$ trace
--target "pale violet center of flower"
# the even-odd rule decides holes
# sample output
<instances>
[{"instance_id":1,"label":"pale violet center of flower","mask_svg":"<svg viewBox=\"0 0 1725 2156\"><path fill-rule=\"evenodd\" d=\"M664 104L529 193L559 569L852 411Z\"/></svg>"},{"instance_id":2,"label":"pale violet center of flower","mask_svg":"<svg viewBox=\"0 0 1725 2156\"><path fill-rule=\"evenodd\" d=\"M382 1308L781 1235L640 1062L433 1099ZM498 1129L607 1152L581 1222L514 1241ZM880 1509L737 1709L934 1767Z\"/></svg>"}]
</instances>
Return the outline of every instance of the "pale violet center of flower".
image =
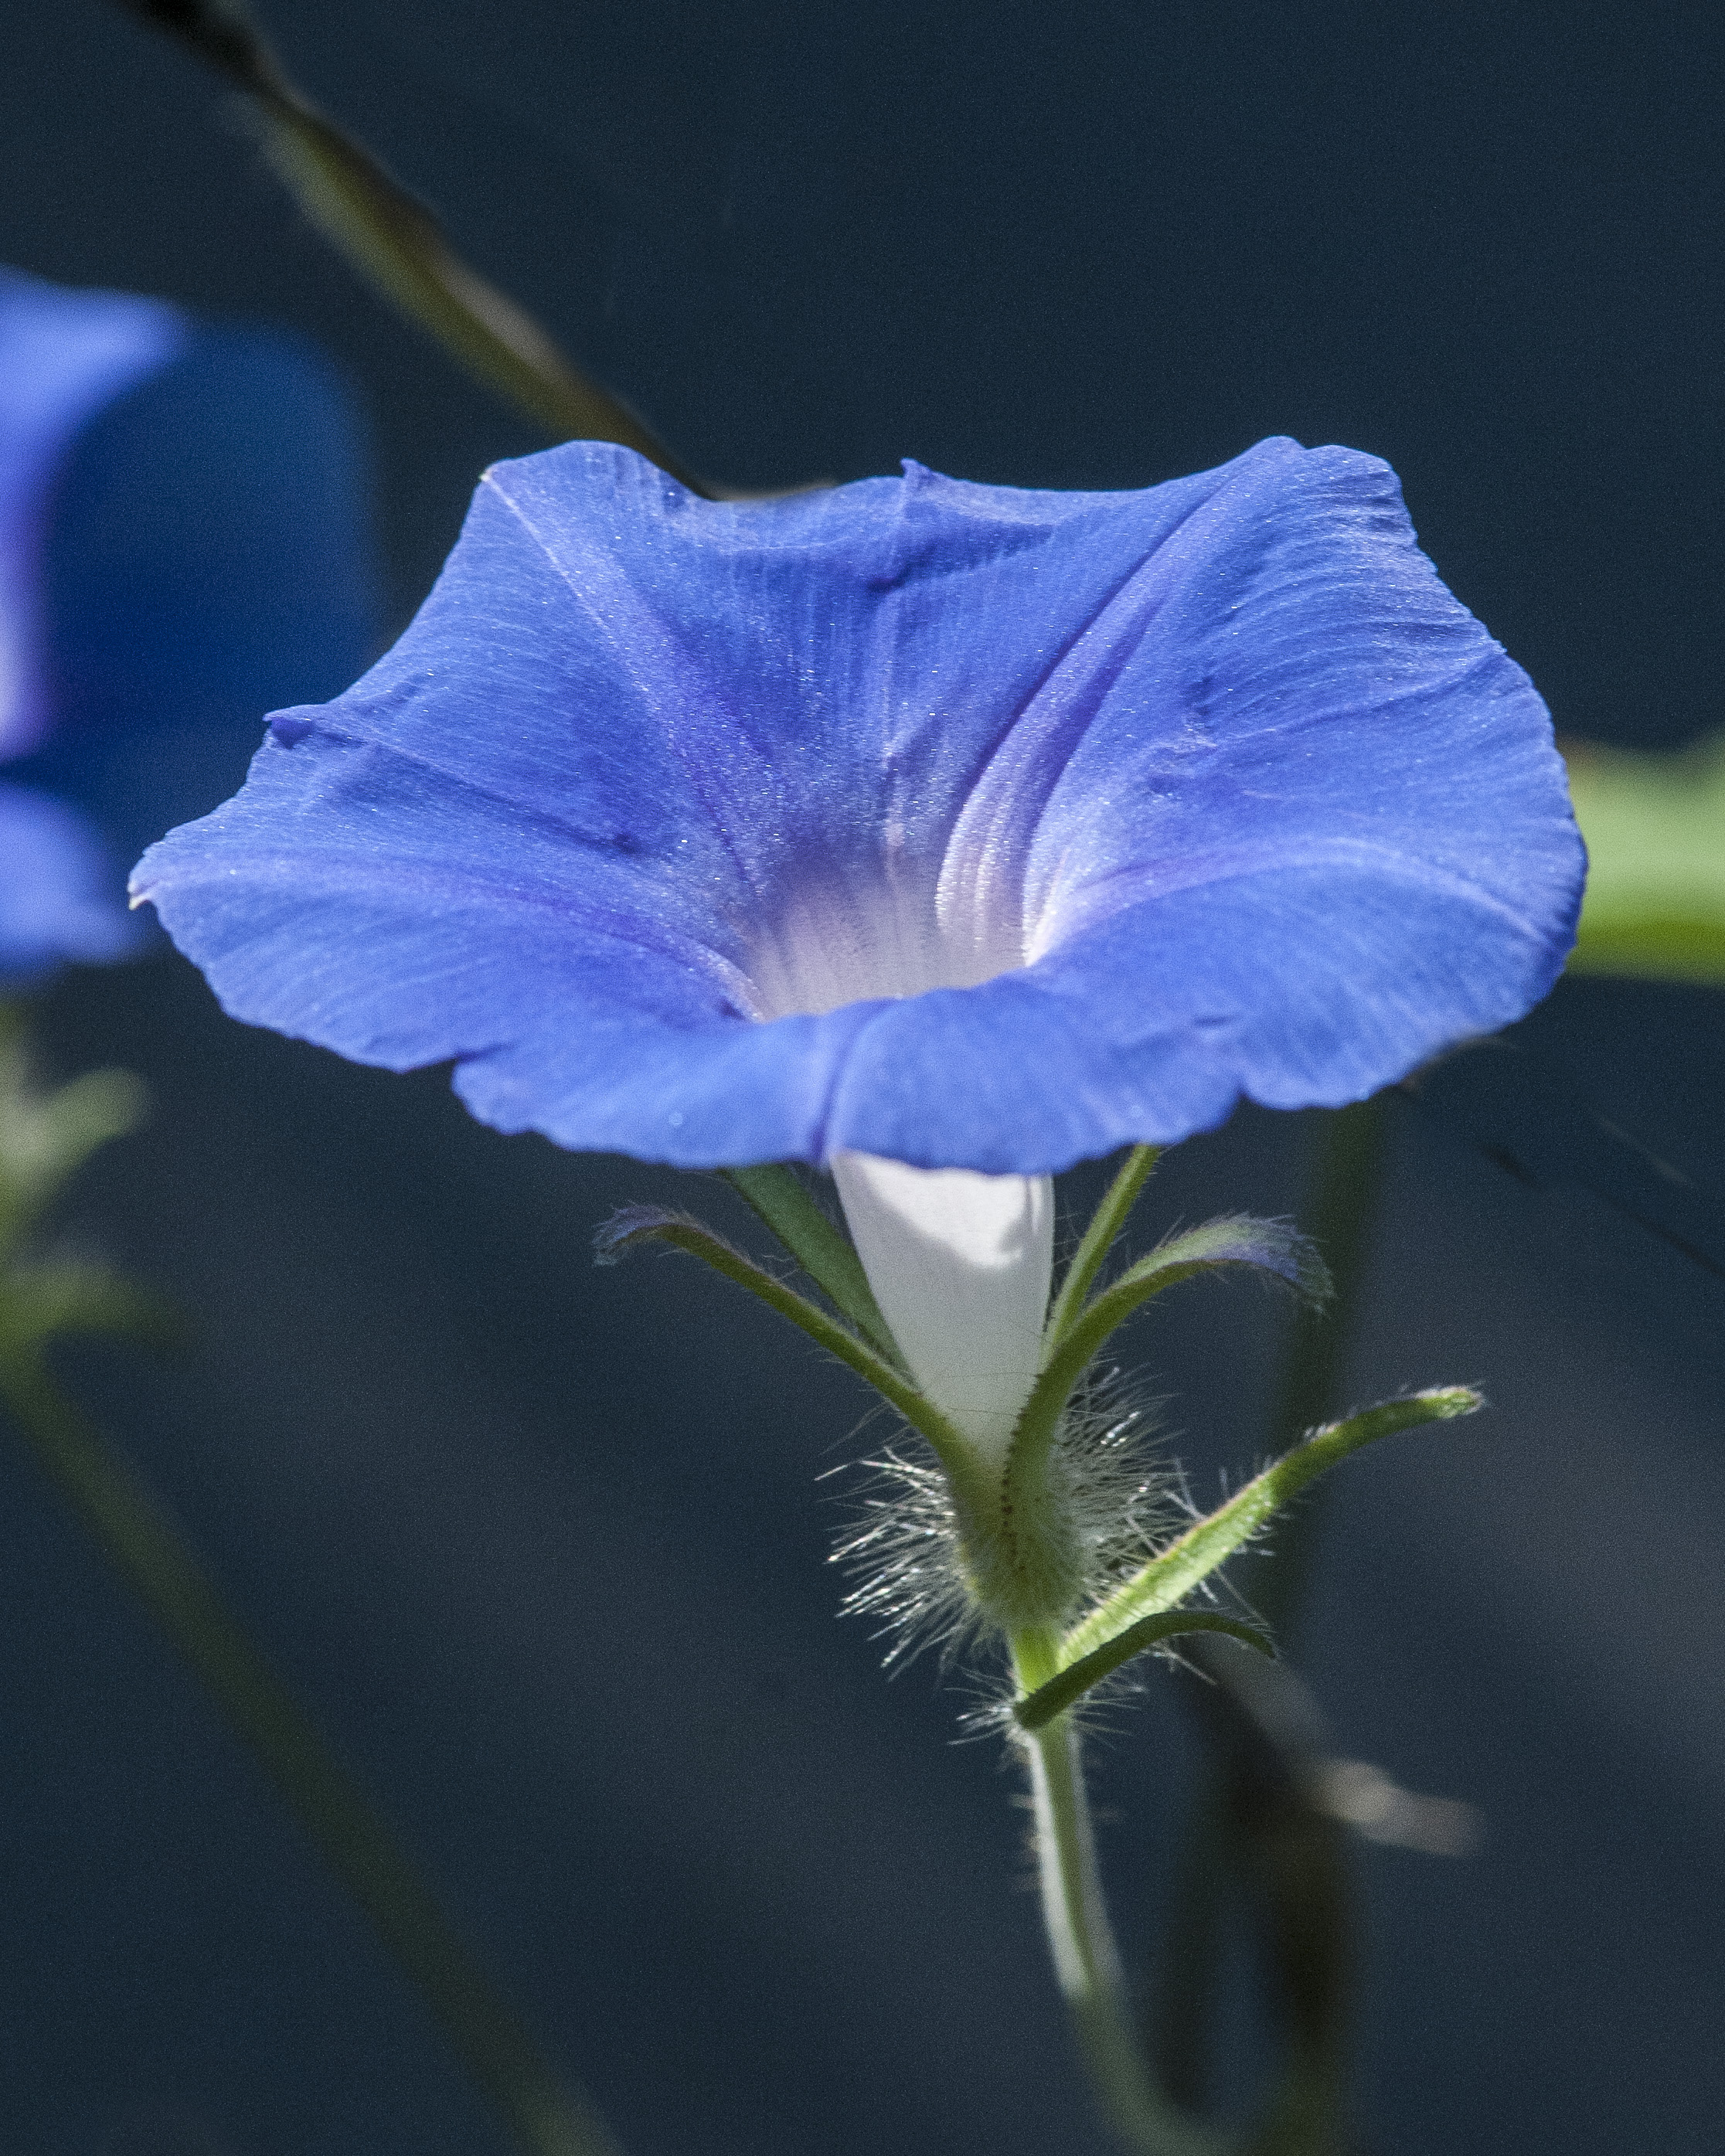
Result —
<instances>
[{"instance_id":1,"label":"pale violet center of flower","mask_svg":"<svg viewBox=\"0 0 1725 2156\"><path fill-rule=\"evenodd\" d=\"M964 1169L925 1170L865 1153L839 1152L831 1163L849 1226L877 1301L921 1389L992 1466L1003 1465L1019 1414L1034 1383L1051 1283L1054 1211L1051 1178L984 1174Z\"/></svg>"},{"instance_id":2,"label":"pale violet center of flower","mask_svg":"<svg viewBox=\"0 0 1725 2156\"><path fill-rule=\"evenodd\" d=\"M752 937L747 967L757 1017L766 1021L793 1014L824 1013L858 1001L913 997L937 988L974 987L1027 963L1023 935L1018 919L998 919L977 905L942 905L922 889L848 888L836 880L831 886L806 887L778 913L772 927Z\"/></svg>"}]
</instances>

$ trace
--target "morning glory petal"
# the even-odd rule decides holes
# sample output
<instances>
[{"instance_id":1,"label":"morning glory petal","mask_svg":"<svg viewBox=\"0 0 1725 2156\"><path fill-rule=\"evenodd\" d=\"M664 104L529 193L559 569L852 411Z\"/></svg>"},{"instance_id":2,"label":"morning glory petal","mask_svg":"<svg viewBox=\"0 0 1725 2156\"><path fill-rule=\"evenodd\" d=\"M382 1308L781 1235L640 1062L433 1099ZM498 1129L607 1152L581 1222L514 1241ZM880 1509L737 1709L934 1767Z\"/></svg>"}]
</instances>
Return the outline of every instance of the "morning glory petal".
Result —
<instances>
[{"instance_id":1,"label":"morning glory petal","mask_svg":"<svg viewBox=\"0 0 1725 2156\"><path fill-rule=\"evenodd\" d=\"M1543 707L1524 676L1441 585L1414 544L1392 473L1373 458L1272 440L1217 470L1134 494L1052 494L970 485L922 470L773 504L707 504L623 449L579 443L490 473L443 578L397 649L334 703L280 713L239 797L150 851L134 881L235 1014L394 1068L452 1058L468 1105L498 1127L691 1166L860 1152L929 1167L1038 1177L1133 1138L1168 1142L1220 1121L1242 1094L1280 1106L1359 1098L1456 1040L1516 1018L1550 986L1571 940L1584 864Z\"/></svg>"}]
</instances>

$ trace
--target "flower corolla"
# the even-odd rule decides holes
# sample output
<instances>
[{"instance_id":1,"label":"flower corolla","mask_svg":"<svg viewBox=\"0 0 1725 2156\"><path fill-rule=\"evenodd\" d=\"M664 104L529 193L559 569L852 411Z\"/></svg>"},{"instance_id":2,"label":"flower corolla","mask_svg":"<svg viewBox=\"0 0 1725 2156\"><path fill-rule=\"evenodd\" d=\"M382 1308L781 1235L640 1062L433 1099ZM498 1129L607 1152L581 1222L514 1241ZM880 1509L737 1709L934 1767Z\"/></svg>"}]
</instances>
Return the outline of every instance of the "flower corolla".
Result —
<instances>
[{"instance_id":1,"label":"flower corolla","mask_svg":"<svg viewBox=\"0 0 1725 2156\"><path fill-rule=\"evenodd\" d=\"M925 1167L1041 1174L1134 1140L1172 1141L1219 1122L1242 1095L1279 1108L1356 1100L1450 1044L1520 1016L1555 979L1574 934L1584 863L1545 711L1527 679L1442 585L1414 542L1392 472L1372 457L1271 439L1220 469L1135 493L1048 493L964 484L922 470L762 504L706 502L624 449L578 443L488 472L441 579L395 649L333 703L279 712L239 797L150 850L133 880L234 1015L393 1069L453 1060L462 1098L497 1127L694 1168L863 1152Z\"/></svg>"},{"instance_id":2,"label":"flower corolla","mask_svg":"<svg viewBox=\"0 0 1725 2156\"><path fill-rule=\"evenodd\" d=\"M278 714L239 797L151 849L133 881L234 1015L397 1070L449 1059L468 1107L499 1128L693 1168L798 1159L834 1168L871 1281L915 1373L993 1450L1022 1399L1048 1281L1049 1173L1131 1141L1171 1142L1219 1122L1242 1096L1278 1108L1358 1100L1450 1044L1519 1017L1553 982L1574 936L1584 862L1545 710L1526 676L1444 587L1415 543L1393 472L1373 457L1271 439L1220 468L1140 491L1063 494L963 483L922 470L766 503L710 503L622 448L582 442L490 470L439 582L397 646L344 696ZM1014 1312L968 1371L936 1370L953 1309L918 1330L932 1277L959 1281L973 1331L991 1303ZM970 1172L932 1188L893 1168Z\"/></svg>"}]
</instances>

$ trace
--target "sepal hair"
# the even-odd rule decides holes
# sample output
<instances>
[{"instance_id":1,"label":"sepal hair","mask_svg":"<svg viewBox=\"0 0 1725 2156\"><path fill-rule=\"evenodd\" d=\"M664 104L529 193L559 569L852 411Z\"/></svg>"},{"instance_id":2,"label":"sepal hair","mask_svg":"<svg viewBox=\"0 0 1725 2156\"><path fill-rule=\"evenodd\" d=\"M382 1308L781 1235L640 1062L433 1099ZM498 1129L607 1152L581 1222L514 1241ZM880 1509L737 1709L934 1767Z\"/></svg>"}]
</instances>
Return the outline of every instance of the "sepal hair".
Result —
<instances>
[{"instance_id":1,"label":"sepal hair","mask_svg":"<svg viewBox=\"0 0 1725 2156\"><path fill-rule=\"evenodd\" d=\"M840 1613L870 1619L886 1645L886 1666L900 1667L932 1648L946 1666L992 1639L997 1629L972 1587L949 1482L936 1462L920 1455L913 1432L858 1465L866 1475L857 1511L831 1554L853 1582ZM1153 1403L1137 1399L1117 1368L1091 1373L1066 1409L1050 1465L1052 1496L1080 1553L1081 1585L1073 1614L1136 1571L1158 1548L1189 1523L1193 1512L1180 1471L1153 1450Z\"/></svg>"},{"instance_id":2,"label":"sepal hair","mask_svg":"<svg viewBox=\"0 0 1725 2156\"><path fill-rule=\"evenodd\" d=\"M682 1227L707 1232L693 1215L647 1204L635 1203L621 1207L593 1233L593 1242L594 1265L606 1268L619 1265L639 1244L663 1235L668 1228Z\"/></svg>"},{"instance_id":3,"label":"sepal hair","mask_svg":"<svg viewBox=\"0 0 1725 2156\"><path fill-rule=\"evenodd\" d=\"M947 1479L933 1460L912 1457L906 1445L892 1445L858 1464L866 1476L854 1518L843 1532L830 1557L855 1582L840 1604L840 1614L874 1620L876 1637L887 1642L882 1666L894 1671L928 1650L937 1650L944 1667L980 1638L982 1614L965 1579L954 1501Z\"/></svg>"}]
</instances>

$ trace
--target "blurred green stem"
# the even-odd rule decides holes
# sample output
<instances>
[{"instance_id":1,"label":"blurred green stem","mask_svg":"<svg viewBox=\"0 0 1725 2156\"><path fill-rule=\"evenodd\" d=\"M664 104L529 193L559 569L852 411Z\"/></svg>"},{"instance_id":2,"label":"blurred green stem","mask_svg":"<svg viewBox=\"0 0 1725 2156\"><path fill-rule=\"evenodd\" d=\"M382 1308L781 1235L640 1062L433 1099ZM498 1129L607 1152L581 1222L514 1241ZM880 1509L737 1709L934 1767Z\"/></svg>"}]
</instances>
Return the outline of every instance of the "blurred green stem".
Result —
<instances>
[{"instance_id":1,"label":"blurred green stem","mask_svg":"<svg viewBox=\"0 0 1725 2156\"><path fill-rule=\"evenodd\" d=\"M1222 1641L1197 1638L1183 1643L1183 1654L1212 1683L1196 1705L1214 1764L1193 1809L1177 1887L1163 1980L1146 1999L1146 2039L1164 2085L1183 2102L1198 2107L1207 2093L1209 2025L1217 1994L1224 1921L1234 1892L1247 1893L1276 1991L1286 2051L1279 2095L1257 2146L1271 2156L1334 2156L1348 2144L1343 2102L1348 2042L1353 1925L1344 1833L1310 1801L1304 1757L1290 1753L1262 1696L1278 1675ZM1367 1257L1382 1187L1386 1140L1384 1095L1327 1115L1321 1127L1301 1222L1329 1264L1335 1293L1326 1313L1295 1315L1274 1421L1273 1446L1285 1450L1334 1413L1358 1320ZM1312 1563L1321 1502L1315 1492L1280 1522L1274 1549L1254 1579L1255 1608L1282 1641L1294 1627ZM1250 1661L1255 1697L1240 1688Z\"/></svg>"},{"instance_id":2,"label":"blurred green stem","mask_svg":"<svg viewBox=\"0 0 1725 2156\"><path fill-rule=\"evenodd\" d=\"M299 1825L369 1918L381 1940L441 2023L469 2071L505 2114L521 2146L536 2156L618 2156L617 2144L589 2106L566 2089L470 1957L390 1831L292 1695L257 1653L167 1516L56 1385L39 1354L10 1347L0 1352L0 1399L43 1470L200 1681L228 1724L253 1751Z\"/></svg>"},{"instance_id":3,"label":"blurred green stem","mask_svg":"<svg viewBox=\"0 0 1725 2156\"><path fill-rule=\"evenodd\" d=\"M293 1696L255 1650L165 1511L54 1382L44 1353L54 1334L74 1331L129 1334L161 1328L161 1313L151 1300L97 1265L31 1251L42 1218L67 1180L94 1151L133 1127L144 1111L143 1088L122 1071L94 1071L56 1089L42 1089L32 1077L22 1011L0 1004L0 1416L13 1422L44 1474L193 1671L226 1723L254 1753L299 1825L368 1917L382 1942L444 2027L470 2072L501 2109L528 2156L619 2156L616 2143L584 2100L566 2089L470 1957L382 1820Z\"/></svg>"},{"instance_id":4,"label":"blurred green stem","mask_svg":"<svg viewBox=\"0 0 1725 2156\"><path fill-rule=\"evenodd\" d=\"M627 408L571 364L542 326L453 251L429 213L393 178L365 148L322 115L292 82L239 0L117 0L119 4L174 37L247 95L261 122L269 160L306 216L365 278L466 367L546 429L554 439L592 439L626 445L692 487L696 484Z\"/></svg>"},{"instance_id":5,"label":"blurred green stem","mask_svg":"<svg viewBox=\"0 0 1725 2156\"><path fill-rule=\"evenodd\" d=\"M1357 1334L1365 1271L1384 1173L1386 1096L1381 1095L1327 1114L1319 1132L1310 1176L1311 1195L1301 1214L1301 1230L1316 1244L1329 1267L1333 1296L1322 1314L1297 1310L1291 1322L1271 1436L1271 1450L1278 1454L1296 1445L1306 1433L1337 1414L1347 1360ZM1317 1491L1281 1521L1274 1549L1253 1584L1259 1612L1279 1638L1295 1622L1312 1563L1322 1496Z\"/></svg>"}]
</instances>

